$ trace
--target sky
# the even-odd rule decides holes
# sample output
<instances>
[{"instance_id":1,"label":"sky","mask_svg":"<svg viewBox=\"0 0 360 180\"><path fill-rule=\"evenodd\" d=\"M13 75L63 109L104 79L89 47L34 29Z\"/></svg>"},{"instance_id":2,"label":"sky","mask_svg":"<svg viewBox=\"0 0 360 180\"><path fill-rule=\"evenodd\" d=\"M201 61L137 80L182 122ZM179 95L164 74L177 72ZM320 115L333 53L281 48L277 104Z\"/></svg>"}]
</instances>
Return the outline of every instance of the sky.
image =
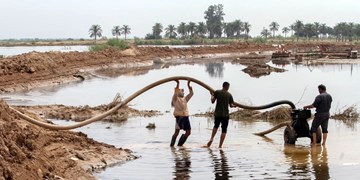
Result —
<instances>
[{"instance_id":1,"label":"sky","mask_svg":"<svg viewBox=\"0 0 360 180\"><path fill-rule=\"evenodd\" d=\"M103 31L103 36L112 37L111 31L114 26L130 25L131 33L128 37L138 37L143 38L147 33L151 33L152 27L155 23L161 23L164 28L171 24L176 26L183 22L205 22L204 13L210 5L222 4L224 7L224 21L229 22L239 19L250 23L252 27L250 33L253 36L258 36L263 28L267 28L272 21L278 22L281 30L284 26L288 26L297 20L301 20L306 23L320 22L332 26L339 22L349 22L360 23L360 0L125 0L11 0L0 0L0 39L40 38L45 39L68 38L89 38L89 31L90 26L96 24L100 25Z\"/></svg>"}]
</instances>

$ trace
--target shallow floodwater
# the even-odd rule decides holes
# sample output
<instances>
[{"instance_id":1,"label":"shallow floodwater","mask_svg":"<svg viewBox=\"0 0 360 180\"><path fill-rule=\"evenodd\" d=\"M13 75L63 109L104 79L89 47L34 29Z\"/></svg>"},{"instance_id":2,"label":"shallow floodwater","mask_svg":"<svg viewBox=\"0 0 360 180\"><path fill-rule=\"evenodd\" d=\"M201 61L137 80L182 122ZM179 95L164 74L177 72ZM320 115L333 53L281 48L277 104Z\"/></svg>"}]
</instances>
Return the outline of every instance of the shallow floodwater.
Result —
<instances>
[{"instance_id":1,"label":"shallow floodwater","mask_svg":"<svg viewBox=\"0 0 360 180\"><path fill-rule=\"evenodd\" d=\"M0 55L9 56L20 55L18 54L28 53L34 51L39 52L43 52L58 51L62 52L79 51L79 52L88 51L88 46L76 45L77 46L70 45L72 46L18 46L4 47L0 47Z\"/></svg>"},{"instance_id":2,"label":"shallow floodwater","mask_svg":"<svg viewBox=\"0 0 360 180\"><path fill-rule=\"evenodd\" d=\"M114 166L95 174L100 179L232 179L360 179L360 143L356 143L360 137L358 131L360 123L346 124L340 121L330 120L328 142L326 147L319 146L314 148L309 147L310 140L306 138L299 138L296 146L283 146L283 127L265 137L256 136L251 133L265 130L275 125L268 122L256 121L230 121L227 137L223 149L218 149L219 132L211 148L202 148L207 142L210 136L213 123L212 119L191 116L192 133L184 147L169 148L170 139L174 129L174 120L171 114L170 100L175 83L171 82L148 91L130 103L135 109L160 110L164 115L157 117L149 117L132 118L125 122L119 123L98 122L75 130L82 131L90 137L119 147L131 149L139 158L135 160ZM157 80L171 76L183 75L192 77L203 81L216 89L220 88L223 81L230 81L230 91L237 102L253 105L263 105L274 101L286 99L294 102L298 108L311 103L317 94L317 85L322 83L326 85L329 93L333 96L332 114L352 105L359 105L360 95L357 91L360 87L360 65L328 65L309 67L298 65L288 65L283 67L288 71L281 73L273 73L268 76L253 78L241 71L245 66L228 63L212 63L203 65L181 65L155 69L138 76L125 75L115 78L96 79L78 84L68 85L60 88L40 89L21 93L2 95L11 104L24 104L33 105L37 104L94 105L109 103L118 91L125 98L141 88ZM195 94L189 103L189 109L191 114L208 111L214 107L210 102L210 94L198 85L193 84ZM149 123L156 123L156 128L150 131L144 127ZM182 81L181 84L187 92L186 83ZM63 124L74 122L54 121Z\"/></svg>"}]
</instances>

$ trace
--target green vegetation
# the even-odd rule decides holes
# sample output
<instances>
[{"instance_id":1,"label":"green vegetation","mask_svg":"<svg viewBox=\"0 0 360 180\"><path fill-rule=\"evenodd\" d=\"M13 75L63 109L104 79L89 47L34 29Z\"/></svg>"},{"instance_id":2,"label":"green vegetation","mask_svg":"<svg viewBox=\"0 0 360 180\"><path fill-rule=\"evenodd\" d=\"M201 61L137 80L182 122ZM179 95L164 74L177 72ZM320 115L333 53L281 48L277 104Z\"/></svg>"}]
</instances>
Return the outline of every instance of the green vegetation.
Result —
<instances>
[{"instance_id":1,"label":"green vegetation","mask_svg":"<svg viewBox=\"0 0 360 180\"><path fill-rule=\"evenodd\" d=\"M219 38L215 39L199 38L178 39L143 39L135 38L134 42L136 46L137 45L208 45L227 44L240 42L243 40L239 39L235 39Z\"/></svg>"},{"instance_id":2,"label":"green vegetation","mask_svg":"<svg viewBox=\"0 0 360 180\"><path fill-rule=\"evenodd\" d=\"M209 6L207 11L205 11L205 16L206 24L208 31L210 40L211 39L213 39L215 37L219 38L222 37L223 27L223 22L225 13L223 11L223 5L221 4L217 5L213 5Z\"/></svg>"},{"instance_id":3,"label":"green vegetation","mask_svg":"<svg viewBox=\"0 0 360 180\"><path fill-rule=\"evenodd\" d=\"M256 37L252 39L253 42L259 44L263 44L267 42L267 38L257 37Z\"/></svg>"},{"instance_id":4,"label":"green vegetation","mask_svg":"<svg viewBox=\"0 0 360 180\"><path fill-rule=\"evenodd\" d=\"M90 37L94 37L95 43L97 38L98 36L99 38L102 37L102 30L100 26L101 25L92 25L89 30Z\"/></svg>"},{"instance_id":5,"label":"green vegetation","mask_svg":"<svg viewBox=\"0 0 360 180\"><path fill-rule=\"evenodd\" d=\"M279 30L279 26L281 26L276 22L271 22L271 24L269 26L270 31L273 31L273 38L275 38L275 32Z\"/></svg>"},{"instance_id":6,"label":"green vegetation","mask_svg":"<svg viewBox=\"0 0 360 180\"><path fill-rule=\"evenodd\" d=\"M106 44L97 44L89 47L89 51L101 51L108 48L114 48L119 50L123 50L129 48L129 46L127 42L123 40L113 39L109 39Z\"/></svg>"},{"instance_id":7,"label":"green vegetation","mask_svg":"<svg viewBox=\"0 0 360 180\"><path fill-rule=\"evenodd\" d=\"M117 37L121 35L121 30L120 26L114 26L114 28L112 30L112 35L116 37L117 40L119 38Z\"/></svg>"},{"instance_id":8,"label":"green vegetation","mask_svg":"<svg viewBox=\"0 0 360 180\"><path fill-rule=\"evenodd\" d=\"M108 47L110 47L105 44L97 44L99 45L95 45L89 46L89 51L95 51L93 52L101 51L108 48Z\"/></svg>"},{"instance_id":9,"label":"green vegetation","mask_svg":"<svg viewBox=\"0 0 360 180\"><path fill-rule=\"evenodd\" d=\"M123 25L123 27L121 29L121 33L124 34L125 38L126 41L126 39L127 34L129 34L131 33L131 27L130 29L129 25Z\"/></svg>"}]
</instances>

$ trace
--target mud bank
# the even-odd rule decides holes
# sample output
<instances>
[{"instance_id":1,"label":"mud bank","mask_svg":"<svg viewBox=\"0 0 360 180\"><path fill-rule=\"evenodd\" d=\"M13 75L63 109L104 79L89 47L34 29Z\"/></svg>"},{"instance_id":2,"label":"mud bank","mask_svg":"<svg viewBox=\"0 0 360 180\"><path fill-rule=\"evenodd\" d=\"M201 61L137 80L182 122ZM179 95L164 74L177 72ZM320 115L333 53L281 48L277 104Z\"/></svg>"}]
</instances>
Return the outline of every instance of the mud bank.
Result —
<instances>
[{"instance_id":1,"label":"mud bank","mask_svg":"<svg viewBox=\"0 0 360 180\"><path fill-rule=\"evenodd\" d=\"M19 108L24 109L31 112L44 119L49 119L70 120L80 122L95 116L96 115L101 114L112 108L111 106L107 105L102 105L94 107L86 106L76 106L54 105L42 105L44 106L37 105L39 106L16 106ZM111 122L117 122L126 121L130 117L150 117L160 115L162 114L158 111L150 110L137 110L127 106L120 109L115 113L101 120Z\"/></svg>"},{"instance_id":2,"label":"mud bank","mask_svg":"<svg viewBox=\"0 0 360 180\"><path fill-rule=\"evenodd\" d=\"M150 67L158 62L169 61L176 61L195 57L204 58L216 56L219 54L228 55L232 53L237 53L257 51L266 51L273 50L274 47L267 45L234 44L232 45L213 47L174 48L162 47L133 47L123 51L119 51L115 49L109 49L99 52L69 52L65 53L57 52L49 52L43 53L33 52L15 56L0 59L0 93L28 90L36 87L55 86L66 83L79 81L96 76L95 70L108 69L108 68L129 69L143 67Z\"/></svg>"},{"instance_id":3,"label":"mud bank","mask_svg":"<svg viewBox=\"0 0 360 180\"><path fill-rule=\"evenodd\" d=\"M164 64L181 63L192 61L194 63L204 62L212 59L227 58L231 58L250 63L260 61L268 60L264 52L276 50L276 46L268 44L258 45L260 44L239 43L221 46L203 46L187 48L151 47L132 47L126 50L122 51L114 49L107 49L100 52L47 52L43 53L33 52L0 59L0 93L5 93L30 89L38 87L58 86L67 83L80 81L99 76L98 72L105 72L113 69L117 69L113 74L109 73L105 73L106 76L115 76L122 73L132 73L142 69L150 69L164 66ZM314 49L318 49L319 44L289 44L283 45L287 49L305 50ZM331 63L336 61L330 60L323 63ZM332 45L342 47L347 45ZM354 49L360 49L357 45ZM259 55L254 56L255 52ZM360 61L356 60L357 64ZM242 55L249 54L246 56Z\"/></svg>"},{"instance_id":4,"label":"mud bank","mask_svg":"<svg viewBox=\"0 0 360 180\"><path fill-rule=\"evenodd\" d=\"M4 101L0 100L0 128L1 132L0 137L0 179L96 179L92 176L92 172L110 165L127 161L136 158L128 150L97 142L87 137L85 134L68 131L53 131L44 129L28 123L20 119L16 114L12 112ZM32 116L34 116L23 110L21 110Z\"/></svg>"}]
</instances>

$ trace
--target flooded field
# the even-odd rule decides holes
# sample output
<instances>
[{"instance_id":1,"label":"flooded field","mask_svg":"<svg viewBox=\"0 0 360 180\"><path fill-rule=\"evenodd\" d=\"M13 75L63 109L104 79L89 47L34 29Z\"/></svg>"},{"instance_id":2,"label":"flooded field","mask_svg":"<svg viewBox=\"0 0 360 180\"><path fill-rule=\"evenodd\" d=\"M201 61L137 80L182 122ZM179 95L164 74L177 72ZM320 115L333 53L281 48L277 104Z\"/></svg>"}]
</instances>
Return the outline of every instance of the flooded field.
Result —
<instances>
[{"instance_id":1,"label":"flooded field","mask_svg":"<svg viewBox=\"0 0 360 180\"><path fill-rule=\"evenodd\" d=\"M42 52L58 51L62 52L79 51L79 52L88 51L88 46L13 46L11 47L0 47L0 55L9 56L20 55L18 54L28 53L33 51Z\"/></svg>"},{"instance_id":2,"label":"flooded field","mask_svg":"<svg viewBox=\"0 0 360 180\"><path fill-rule=\"evenodd\" d=\"M252 134L272 127L274 124L260 120L256 121L230 121L227 138L222 149L217 148L219 137L218 133L212 148L202 148L210 137L213 120L200 117L191 116L192 133L184 147L169 148L169 144L174 127L174 120L171 114L170 100L175 83L168 83L162 86L154 88L131 102L131 106L138 109L159 110L165 115L154 117L132 118L122 123L112 123L98 122L75 130L85 132L90 138L120 147L131 149L139 158L133 161L108 168L96 174L99 179L162 179L176 178L181 179L214 179L218 178L233 179L358 179L360 175L359 169L360 165L360 144L356 142L360 137L358 132L359 122L349 125L337 120L330 120L328 143L326 147L318 146L311 149L309 139L299 138L296 146L283 146L283 127L265 137L256 136ZM210 63L208 64L182 65L159 68L136 76L126 75L115 78L101 78L53 89L38 89L28 92L2 95L4 99L11 104L20 104L35 105L39 104L96 105L109 103L118 92L125 98L141 88L157 80L171 76L188 76L201 80L216 89L220 88L223 81L230 81L230 91L233 95L235 101L245 104L254 105L261 105L280 100L289 100L295 103L298 109L312 102L317 94L317 85L326 84L329 93L333 96L332 114L342 110L346 107L359 104L360 95L357 91L360 87L360 65L333 65L311 66L291 65L283 66L287 71L257 78L253 78L241 71L245 66L228 63ZM210 94L198 85L193 85L195 94L189 103L190 114L205 112L215 107L210 103ZM144 127L149 123L156 123L156 128L150 131ZM74 123L55 120L58 124ZM180 82L186 91L185 82Z\"/></svg>"}]
</instances>

